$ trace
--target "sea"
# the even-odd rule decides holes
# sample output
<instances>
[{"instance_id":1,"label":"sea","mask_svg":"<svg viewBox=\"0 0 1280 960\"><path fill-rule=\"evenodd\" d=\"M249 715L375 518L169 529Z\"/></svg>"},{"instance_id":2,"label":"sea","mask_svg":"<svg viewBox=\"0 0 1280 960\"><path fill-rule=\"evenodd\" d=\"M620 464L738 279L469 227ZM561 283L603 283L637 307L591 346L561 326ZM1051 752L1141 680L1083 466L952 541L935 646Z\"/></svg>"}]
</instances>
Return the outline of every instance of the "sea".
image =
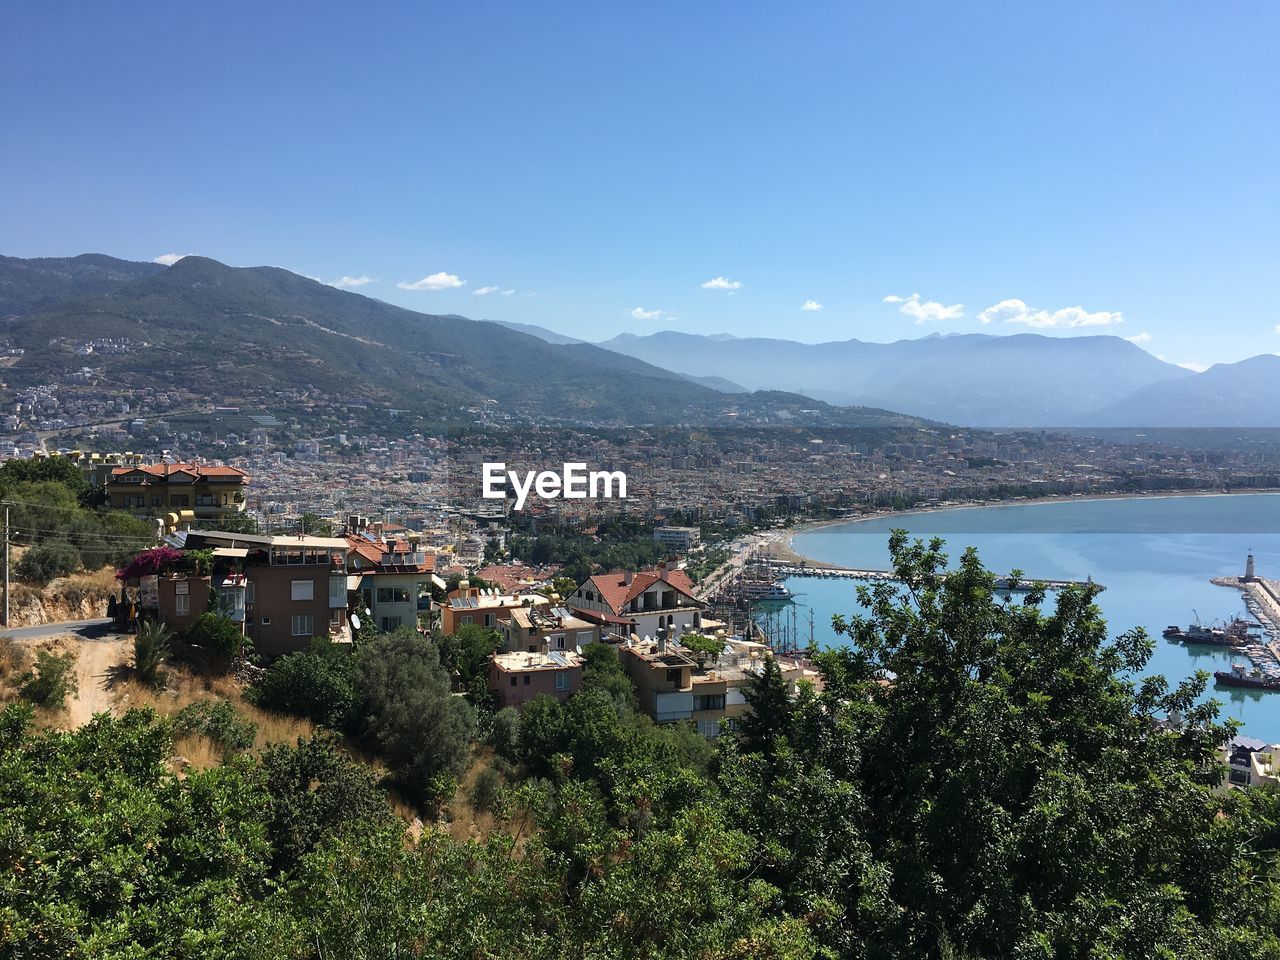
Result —
<instances>
[{"instance_id":1,"label":"sea","mask_svg":"<svg viewBox=\"0 0 1280 960\"><path fill-rule=\"evenodd\" d=\"M1160 636L1166 625L1212 624L1247 615L1240 591L1210 584L1210 578L1243 574L1247 554L1254 554L1258 576L1280 579L1280 493L1099 499L948 509L900 514L814 528L794 535L791 546L799 555L833 564L862 569L889 569L888 536L897 527L919 538L941 537L952 563L972 545L987 568L1003 575L1020 568L1025 578L1093 580L1107 587L1097 600L1112 635L1142 626L1155 641L1155 652L1144 672L1163 674L1172 684L1198 670L1226 670L1244 658L1220 648L1167 641ZM818 645L836 645L848 642L831 628L832 615L858 613L854 581L795 577L786 580L795 599L776 614L775 624L795 627L795 636L803 645L811 634ZM1222 703L1222 713L1241 722L1243 733L1271 742L1280 741L1280 694L1218 686L1211 677L1208 694Z\"/></svg>"}]
</instances>

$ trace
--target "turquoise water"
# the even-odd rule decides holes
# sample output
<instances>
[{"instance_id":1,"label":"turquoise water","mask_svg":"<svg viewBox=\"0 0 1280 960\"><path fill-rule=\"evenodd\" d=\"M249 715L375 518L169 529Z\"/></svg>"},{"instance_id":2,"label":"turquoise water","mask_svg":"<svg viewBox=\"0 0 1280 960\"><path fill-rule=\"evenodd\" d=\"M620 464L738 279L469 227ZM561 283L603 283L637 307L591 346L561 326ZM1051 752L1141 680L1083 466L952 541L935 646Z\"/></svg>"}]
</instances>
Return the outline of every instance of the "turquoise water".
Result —
<instances>
[{"instance_id":1,"label":"turquoise water","mask_svg":"<svg viewBox=\"0 0 1280 960\"><path fill-rule=\"evenodd\" d=\"M887 541L890 530L903 527L916 537L940 536L947 541L946 552L956 559L968 545L976 547L986 567L1002 574L1019 567L1027 577L1082 580L1089 576L1108 588L1097 598L1113 635L1136 626L1144 627L1157 643L1148 670L1175 682L1196 670L1228 669L1233 655L1217 648L1170 643L1159 636L1167 624L1185 625L1198 617L1204 624L1246 614L1240 592L1208 583L1211 577L1243 573L1245 555L1252 549L1260 576L1280 579L1280 494L1255 495L1102 500L971 508L901 515L827 527L795 535L792 546L801 555L842 566L885 569L889 566ZM829 626L833 613L856 613L855 582L794 577L786 582L796 596L801 639L808 639L807 616L812 609L815 641L831 645L844 642ZM1280 694L1214 686L1210 680L1210 694L1223 703L1223 713L1243 722L1246 733L1273 742L1280 739Z\"/></svg>"}]
</instances>

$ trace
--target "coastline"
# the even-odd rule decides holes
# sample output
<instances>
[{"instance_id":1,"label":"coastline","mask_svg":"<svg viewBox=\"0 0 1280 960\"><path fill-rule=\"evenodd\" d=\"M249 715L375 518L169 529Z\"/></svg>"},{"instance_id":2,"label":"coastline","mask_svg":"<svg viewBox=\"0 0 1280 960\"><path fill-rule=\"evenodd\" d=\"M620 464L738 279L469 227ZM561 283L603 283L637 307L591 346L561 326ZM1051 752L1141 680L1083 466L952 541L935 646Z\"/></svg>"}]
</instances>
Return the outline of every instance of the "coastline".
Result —
<instances>
[{"instance_id":1,"label":"coastline","mask_svg":"<svg viewBox=\"0 0 1280 960\"><path fill-rule=\"evenodd\" d=\"M807 565L816 568L836 566L829 561L818 560L798 553L794 548L794 536L830 527L853 524L896 516L906 517L952 511L1001 507L1031 507L1065 502L1078 503L1117 500L1150 500L1216 497L1227 497L1280 494L1280 488L1260 488L1244 490L1202 490L1154 493L1103 493L1083 495L1061 495L1032 499L1026 498L940 505L899 510L891 509L878 510L854 517L807 521L778 531L779 538L765 545L764 551L773 558Z\"/></svg>"}]
</instances>

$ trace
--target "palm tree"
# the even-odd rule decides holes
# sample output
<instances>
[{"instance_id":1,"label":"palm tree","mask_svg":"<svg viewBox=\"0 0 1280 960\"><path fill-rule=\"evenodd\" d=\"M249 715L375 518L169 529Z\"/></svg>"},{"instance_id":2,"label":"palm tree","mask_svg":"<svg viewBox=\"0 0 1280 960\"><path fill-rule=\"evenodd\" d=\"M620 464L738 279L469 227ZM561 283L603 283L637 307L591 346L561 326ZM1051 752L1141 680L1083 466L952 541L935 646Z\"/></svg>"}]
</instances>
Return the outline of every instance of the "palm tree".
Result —
<instances>
[{"instance_id":1,"label":"palm tree","mask_svg":"<svg viewBox=\"0 0 1280 960\"><path fill-rule=\"evenodd\" d=\"M170 650L171 631L167 626L157 620L147 620L139 628L134 637L134 673L147 686L156 687L163 685L164 675L160 669Z\"/></svg>"}]
</instances>

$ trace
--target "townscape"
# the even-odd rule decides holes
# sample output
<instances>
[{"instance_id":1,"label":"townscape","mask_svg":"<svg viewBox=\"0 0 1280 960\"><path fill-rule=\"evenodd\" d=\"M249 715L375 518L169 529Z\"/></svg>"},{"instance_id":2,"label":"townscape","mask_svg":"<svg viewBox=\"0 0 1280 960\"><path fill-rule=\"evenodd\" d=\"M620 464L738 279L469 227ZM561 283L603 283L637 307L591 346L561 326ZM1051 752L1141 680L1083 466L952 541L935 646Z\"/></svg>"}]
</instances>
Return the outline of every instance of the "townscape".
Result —
<instances>
[{"instance_id":1,"label":"townscape","mask_svg":"<svg viewBox=\"0 0 1280 960\"><path fill-rule=\"evenodd\" d=\"M6 151L0 169L0 960L1280 960L1280 257L1275 5L840 3L428 4L225 0L222 4L15 4L6 9L0 44Z\"/></svg>"}]
</instances>

